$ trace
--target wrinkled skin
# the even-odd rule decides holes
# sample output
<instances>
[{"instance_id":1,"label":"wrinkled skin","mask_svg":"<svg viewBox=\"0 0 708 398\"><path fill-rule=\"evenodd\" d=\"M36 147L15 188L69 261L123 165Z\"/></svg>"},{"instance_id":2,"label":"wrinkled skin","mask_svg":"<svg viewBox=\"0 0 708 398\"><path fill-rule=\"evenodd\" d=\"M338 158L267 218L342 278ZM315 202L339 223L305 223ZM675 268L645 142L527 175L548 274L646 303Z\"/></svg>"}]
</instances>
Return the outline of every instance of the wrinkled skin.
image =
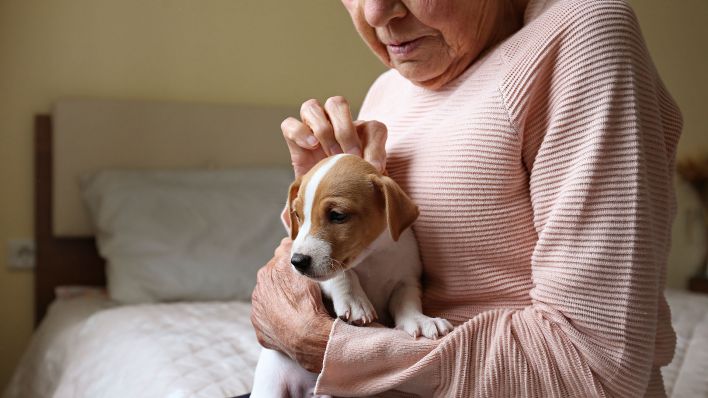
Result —
<instances>
[{"instance_id":1,"label":"wrinkled skin","mask_svg":"<svg viewBox=\"0 0 708 398\"><path fill-rule=\"evenodd\" d=\"M434 90L441 88L456 78L487 49L519 28L528 0L342 0L359 34L380 60L416 85ZM292 242L286 238L276 250L274 258L259 271L257 285L253 293L252 322L261 345L284 353L309 371L320 372L333 319L327 313L322 303L319 287L316 283L294 272L290 263L290 249ZM348 103L344 97L331 97L322 106L316 99L308 100L301 106L300 119L292 117L286 119L281 126L296 177L304 174L320 160L328 156L340 153L349 153L362 156L381 171L385 170L386 160L385 144L387 136L386 126L377 121L356 121L352 119Z\"/></svg>"},{"instance_id":2,"label":"wrinkled skin","mask_svg":"<svg viewBox=\"0 0 708 398\"><path fill-rule=\"evenodd\" d=\"M303 175L321 160L328 156L343 153L348 153L363 157L382 172L385 168L385 143L387 136L386 126L377 121L353 121L347 100L339 95L328 99L323 106L315 99L308 100L302 104L300 111L300 120L290 116L281 123L281 129L290 153L292 163L296 177Z\"/></svg>"},{"instance_id":3,"label":"wrinkled skin","mask_svg":"<svg viewBox=\"0 0 708 398\"><path fill-rule=\"evenodd\" d=\"M321 372L322 361L333 319L327 313L322 301L318 283L296 273L289 264L291 240L285 237L275 252L274 258L258 272L258 281L252 297L253 302L251 320L256 330L259 343L264 347L280 351L296 361L306 369L312 372Z\"/></svg>"},{"instance_id":4,"label":"wrinkled skin","mask_svg":"<svg viewBox=\"0 0 708 398\"><path fill-rule=\"evenodd\" d=\"M440 88L461 74L484 51L519 28L527 0L342 0L350 15L359 34L384 64L395 69L403 76L417 85L432 89ZM395 45L412 41L416 41L414 50L407 51Z\"/></svg>"}]
</instances>

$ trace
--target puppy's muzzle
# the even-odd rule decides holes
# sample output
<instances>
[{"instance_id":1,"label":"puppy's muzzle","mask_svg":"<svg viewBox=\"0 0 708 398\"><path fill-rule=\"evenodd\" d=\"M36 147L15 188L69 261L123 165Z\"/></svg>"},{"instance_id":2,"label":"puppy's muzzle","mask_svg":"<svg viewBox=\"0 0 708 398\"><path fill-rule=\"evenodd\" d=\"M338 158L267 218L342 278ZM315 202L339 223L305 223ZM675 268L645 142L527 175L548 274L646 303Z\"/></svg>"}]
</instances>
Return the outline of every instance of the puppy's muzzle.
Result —
<instances>
[{"instance_id":1,"label":"puppy's muzzle","mask_svg":"<svg viewBox=\"0 0 708 398\"><path fill-rule=\"evenodd\" d=\"M291 263L299 272L304 273L309 270L310 266L311 266L312 260L311 256L300 254L302 253L294 253L291 258Z\"/></svg>"}]
</instances>

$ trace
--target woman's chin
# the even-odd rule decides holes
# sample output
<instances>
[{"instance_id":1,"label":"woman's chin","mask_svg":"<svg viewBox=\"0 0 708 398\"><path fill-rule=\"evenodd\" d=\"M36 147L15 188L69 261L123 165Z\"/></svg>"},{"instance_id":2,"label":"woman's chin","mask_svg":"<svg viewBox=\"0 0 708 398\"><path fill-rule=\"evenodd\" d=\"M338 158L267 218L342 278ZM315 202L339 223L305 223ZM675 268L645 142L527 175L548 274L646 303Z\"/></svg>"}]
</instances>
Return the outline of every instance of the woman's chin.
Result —
<instances>
[{"instance_id":1,"label":"woman's chin","mask_svg":"<svg viewBox=\"0 0 708 398\"><path fill-rule=\"evenodd\" d=\"M416 60L398 60L392 57L392 65L403 77L414 82L427 80L435 76L433 68L424 61Z\"/></svg>"},{"instance_id":2,"label":"woman's chin","mask_svg":"<svg viewBox=\"0 0 708 398\"><path fill-rule=\"evenodd\" d=\"M409 61L399 62L393 61L393 66L402 76L416 85L422 87L430 89L436 89L444 85L449 79L445 81L445 70L437 67L433 67L426 62L422 61Z\"/></svg>"}]
</instances>

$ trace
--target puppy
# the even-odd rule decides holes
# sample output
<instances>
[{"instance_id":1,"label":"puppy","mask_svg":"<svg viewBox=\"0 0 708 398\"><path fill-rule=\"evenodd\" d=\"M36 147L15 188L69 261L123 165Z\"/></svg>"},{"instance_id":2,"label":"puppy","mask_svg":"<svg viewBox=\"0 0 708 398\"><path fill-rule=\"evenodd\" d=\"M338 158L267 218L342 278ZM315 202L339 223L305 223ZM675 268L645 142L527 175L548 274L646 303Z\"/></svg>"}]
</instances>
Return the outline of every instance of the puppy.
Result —
<instances>
[{"instance_id":1,"label":"puppy","mask_svg":"<svg viewBox=\"0 0 708 398\"><path fill-rule=\"evenodd\" d=\"M293 241L290 261L297 272L320 283L323 294L332 301L336 315L351 324L366 325L378 319L382 324L402 329L413 337L424 336L433 340L452 331L452 325L444 319L428 317L422 313L420 279L422 268L416 241L410 227L419 215L418 208L405 193L391 178L381 175L371 164L356 156L343 154L326 158L290 186L285 215L289 219L290 236ZM264 349L257 366L252 397L308 396L314 388L316 375L306 371L281 353Z\"/></svg>"}]
</instances>

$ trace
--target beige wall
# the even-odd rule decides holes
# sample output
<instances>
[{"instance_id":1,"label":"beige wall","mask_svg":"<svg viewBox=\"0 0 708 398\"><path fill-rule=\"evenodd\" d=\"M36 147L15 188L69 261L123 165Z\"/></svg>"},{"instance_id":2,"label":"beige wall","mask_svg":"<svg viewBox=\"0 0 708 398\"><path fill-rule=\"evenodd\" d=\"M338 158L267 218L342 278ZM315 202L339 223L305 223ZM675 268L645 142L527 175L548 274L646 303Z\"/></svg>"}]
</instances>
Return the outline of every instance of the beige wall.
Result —
<instances>
[{"instance_id":1,"label":"beige wall","mask_svg":"<svg viewBox=\"0 0 708 398\"><path fill-rule=\"evenodd\" d=\"M631 0L639 19L651 53L666 85L678 103L684 115L685 123L684 132L679 145L679 156L693 155L708 152L708 122L705 117L708 107L708 0L682 0L678 1L656 0Z\"/></svg>"},{"instance_id":2,"label":"beige wall","mask_svg":"<svg viewBox=\"0 0 708 398\"><path fill-rule=\"evenodd\" d=\"M31 333L32 305L32 273L6 271L4 242L9 238L32 236L32 211L31 116L38 112L46 112L56 98L67 95L295 105L311 97L322 98L336 94L346 95L356 104L360 103L368 86L382 68L358 39L338 1L332 0L169 0L153 1L131 0L0 0L0 388L5 384ZM681 105L686 117L686 130L680 148L681 154L708 150L708 136L702 116L706 107L708 56L704 42L708 37L708 3L704 0L634 0L652 52L667 84Z\"/></svg>"},{"instance_id":3,"label":"beige wall","mask_svg":"<svg viewBox=\"0 0 708 398\"><path fill-rule=\"evenodd\" d=\"M678 158L708 153L708 52L708 0L684 0L678 1L656 0L631 0L640 21L650 51L665 83L680 107L684 116L684 129L678 150ZM688 187L681 185L677 191L680 206L673 231L673 246L669 261L668 285L674 287L685 287L687 278L696 272L705 249L700 250L699 246L705 246L701 237L694 233L695 229L690 227L687 220L695 218L695 212L691 208L691 203L696 201Z\"/></svg>"}]
</instances>

